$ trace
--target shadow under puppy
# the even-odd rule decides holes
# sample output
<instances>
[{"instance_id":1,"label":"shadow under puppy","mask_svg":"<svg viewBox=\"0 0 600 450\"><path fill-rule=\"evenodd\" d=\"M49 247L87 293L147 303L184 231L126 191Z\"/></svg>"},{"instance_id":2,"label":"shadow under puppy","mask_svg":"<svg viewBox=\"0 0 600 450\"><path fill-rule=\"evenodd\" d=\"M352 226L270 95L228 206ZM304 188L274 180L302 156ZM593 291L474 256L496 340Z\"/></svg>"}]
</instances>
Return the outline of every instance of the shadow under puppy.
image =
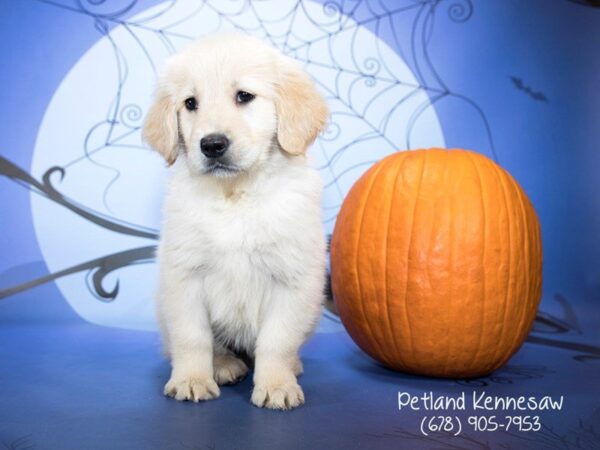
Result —
<instances>
[{"instance_id":1,"label":"shadow under puppy","mask_svg":"<svg viewBox=\"0 0 600 450\"><path fill-rule=\"evenodd\" d=\"M172 374L165 386L165 394L180 400L200 401L219 397L219 386L243 379L249 368L231 349L245 352L255 358L254 385L251 400L257 406L278 409L294 408L304 402L304 394L296 379L303 369L297 352L313 331L321 313L325 275L325 244L321 221L321 181L317 171L309 166L305 152L324 126L328 116L327 105L307 74L292 60L257 39L237 34L211 36L194 42L168 61L144 124L144 139L173 166L163 210L163 227L158 252L160 283L157 298L157 314L166 351L172 361Z\"/></svg>"}]
</instances>

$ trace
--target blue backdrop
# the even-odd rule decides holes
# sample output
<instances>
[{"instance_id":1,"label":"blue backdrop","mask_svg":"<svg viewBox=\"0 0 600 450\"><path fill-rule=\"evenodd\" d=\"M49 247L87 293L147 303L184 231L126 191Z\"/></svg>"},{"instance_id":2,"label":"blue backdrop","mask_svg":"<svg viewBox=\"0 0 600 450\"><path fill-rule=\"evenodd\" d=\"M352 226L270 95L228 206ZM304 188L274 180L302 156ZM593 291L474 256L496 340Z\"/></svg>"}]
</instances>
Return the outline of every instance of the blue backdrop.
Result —
<instances>
[{"instance_id":1,"label":"blue backdrop","mask_svg":"<svg viewBox=\"0 0 600 450\"><path fill-rule=\"evenodd\" d=\"M554 371L583 371L585 389L599 396L600 262L600 197L598 189L600 125L600 12L595 1L575 0L368 0L252 2L230 1L42 0L0 0L0 44L2 100L0 106L0 324L6 331L17 324L92 323L131 329L153 329L151 299L154 275L153 250L159 230L159 211L164 169L159 157L146 149L139 139L139 126L149 102L152 84L164 58L193 38L216 30L237 29L261 36L304 64L329 100L333 112L331 125L311 150L314 164L321 170L326 187L324 232L331 231L339 205L352 182L373 162L392 151L436 145L474 149L496 160L518 180L533 202L542 223L544 258L543 301L530 342L547 351L558 349ZM579 393L578 413L569 412L570 423L590 416L598 405ZM334 340L344 335L335 317L329 313L318 331ZM0 375L9 378L5 362L0 360ZM549 390L557 388L559 380L547 380Z\"/></svg>"}]
</instances>

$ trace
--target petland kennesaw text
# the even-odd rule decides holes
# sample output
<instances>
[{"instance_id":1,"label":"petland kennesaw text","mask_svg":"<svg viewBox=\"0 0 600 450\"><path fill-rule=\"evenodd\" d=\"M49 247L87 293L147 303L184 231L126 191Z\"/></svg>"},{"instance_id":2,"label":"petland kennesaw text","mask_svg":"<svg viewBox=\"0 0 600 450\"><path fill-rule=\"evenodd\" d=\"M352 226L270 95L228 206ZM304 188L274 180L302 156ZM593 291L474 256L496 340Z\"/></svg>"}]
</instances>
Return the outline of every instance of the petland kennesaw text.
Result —
<instances>
[{"instance_id":1,"label":"petland kennesaw text","mask_svg":"<svg viewBox=\"0 0 600 450\"><path fill-rule=\"evenodd\" d=\"M434 395L433 392L426 392L420 395L414 395L407 392L398 392L398 410L409 409L413 410L442 411L467 410L469 400L472 411L496 411L503 410L525 411L562 410L564 397L562 395L557 398L549 396L535 397L537 396L495 396L489 395L484 391L480 392L474 392L469 396L464 392L457 396Z\"/></svg>"}]
</instances>

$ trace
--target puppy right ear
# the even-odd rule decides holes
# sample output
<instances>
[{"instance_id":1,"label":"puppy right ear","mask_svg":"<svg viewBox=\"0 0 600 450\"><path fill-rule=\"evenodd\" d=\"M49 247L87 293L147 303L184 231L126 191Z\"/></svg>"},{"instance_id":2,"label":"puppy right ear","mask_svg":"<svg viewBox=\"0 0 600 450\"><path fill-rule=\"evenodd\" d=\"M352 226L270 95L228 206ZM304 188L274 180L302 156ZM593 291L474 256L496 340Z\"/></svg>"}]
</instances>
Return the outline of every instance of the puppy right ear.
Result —
<instances>
[{"instance_id":1,"label":"puppy right ear","mask_svg":"<svg viewBox=\"0 0 600 450\"><path fill-rule=\"evenodd\" d=\"M179 136L178 131L176 107L170 94L163 87L159 85L155 92L154 101L147 113L143 127L143 138L148 144L162 155L170 166L174 163L177 157Z\"/></svg>"},{"instance_id":2,"label":"puppy right ear","mask_svg":"<svg viewBox=\"0 0 600 450\"><path fill-rule=\"evenodd\" d=\"M325 125L330 114L325 100L316 88L314 83L307 73L294 61L287 57L283 57L279 59L280 63L278 71L280 75L277 85L278 94L275 100L278 121L277 138L282 149L290 155L302 155L314 141Z\"/></svg>"}]
</instances>

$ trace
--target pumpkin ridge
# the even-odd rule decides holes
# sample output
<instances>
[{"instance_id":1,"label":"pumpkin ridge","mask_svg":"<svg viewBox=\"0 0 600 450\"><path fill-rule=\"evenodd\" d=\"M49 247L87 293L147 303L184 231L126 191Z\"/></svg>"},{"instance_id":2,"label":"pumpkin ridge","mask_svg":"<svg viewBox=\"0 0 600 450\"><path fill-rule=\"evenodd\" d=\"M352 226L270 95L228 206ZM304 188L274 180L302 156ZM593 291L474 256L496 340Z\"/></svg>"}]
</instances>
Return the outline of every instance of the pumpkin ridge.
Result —
<instances>
[{"instance_id":1,"label":"pumpkin ridge","mask_svg":"<svg viewBox=\"0 0 600 450\"><path fill-rule=\"evenodd\" d=\"M525 211L521 195L521 188L514 180L509 178L509 179L516 191L519 199L519 202L523 217L523 222L524 230L524 234L526 241L525 249L526 253L526 262L530 264L529 232L528 234L529 229L527 215ZM519 323L519 330L521 330L525 321L530 314L526 303L522 301L523 305L523 311ZM516 335L510 347L515 351L517 343L525 337ZM530 291L530 279L528 267L526 267L525 270L527 283L525 291ZM530 333L528 329L526 333Z\"/></svg>"},{"instance_id":2,"label":"pumpkin ridge","mask_svg":"<svg viewBox=\"0 0 600 450\"><path fill-rule=\"evenodd\" d=\"M508 274L506 278L506 291L502 324L502 330L500 338L500 345L498 345L494 354L494 361L499 352L506 348L506 330L507 326L506 321L506 312L509 305L512 301L510 296L511 290L511 285L513 261L513 253L512 248L513 244L512 239L511 222L507 223L508 245ZM506 213L510 216L510 207L503 173L496 170L496 173L502 187L502 191L505 204Z\"/></svg>"},{"instance_id":3,"label":"pumpkin ridge","mask_svg":"<svg viewBox=\"0 0 600 450\"><path fill-rule=\"evenodd\" d=\"M542 267L543 269L543 249L541 235L542 231L541 228L541 224L534 208L530 201L528 200L530 202L529 215L531 220L534 225L535 237L534 241L535 245L535 254L539 256L537 260L538 262L537 266L539 266L539 273L540 277L536 281L535 286L535 290L539 291L539 295L538 306L541 299L542 290L543 274Z\"/></svg>"},{"instance_id":4,"label":"pumpkin ridge","mask_svg":"<svg viewBox=\"0 0 600 450\"><path fill-rule=\"evenodd\" d=\"M485 331L486 316L485 300L486 296L485 283L485 278L486 272L483 268L485 267L485 256L486 234L486 216L483 185L481 175L478 167L473 158L472 154L469 152L465 152L466 155L477 174L480 192L480 204L482 216L482 248L481 252L482 254L481 258L482 274L481 289L482 293L481 306L481 326L479 329L479 334L477 348L472 357L469 366L473 366L477 359L481 350L483 336L486 336Z\"/></svg>"},{"instance_id":5,"label":"pumpkin ridge","mask_svg":"<svg viewBox=\"0 0 600 450\"><path fill-rule=\"evenodd\" d=\"M446 356L443 365L443 372L445 373L447 369L450 358L452 347L453 339L448 340L448 345L446 349L445 356ZM449 277L449 284L447 302L449 304L451 304L453 299L453 277ZM443 178L447 169L450 156L448 152L449 151L445 151L444 166L441 172ZM454 245L450 244L450 254L448 259L450 267L450 272L453 272L453 253L452 249ZM449 232L450 236L450 243L454 242L453 237L453 226L450 222ZM450 207L451 211L453 208L453 196L451 195L449 197ZM448 326L444 334L446 337L449 333Z\"/></svg>"},{"instance_id":6,"label":"pumpkin ridge","mask_svg":"<svg viewBox=\"0 0 600 450\"><path fill-rule=\"evenodd\" d=\"M408 283L410 271L410 264L414 229L415 215L418 203L418 199L421 188L422 181L427 154L424 152L421 164L421 171L418 184L416 189L413 207L411 216L411 223L410 232L408 236L408 247L406 261L405 292L404 294L405 314L407 325L407 329L409 337L411 352L413 360L415 362L415 354L414 337L411 329L408 308L409 310L408 291ZM406 161L409 158L405 158Z\"/></svg>"},{"instance_id":7,"label":"pumpkin ridge","mask_svg":"<svg viewBox=\"0 0 600 450\"><path fill-rule=\"evenodd\" d=\"M358 241L356 245L355 262L357 277L359 294L362 298L362 284L359 270L358 269L358 263L362 237L363 235L362 230L364 222L366 208L369 202L370 195L377 176L384 166L384 164L380 164L369 178L369 185L366 194L362 203L362 208L360 212L360 217L358 229ZM371 343L375 343L377 349L385 348L380 345L379 341L373 331L367 315L366 315L363 303L360 302L363 319L369 332ZM387 362L387 358L381 356L381 351L373 351L373 345L369 345L372 352L376 353L377 357Z\"/></svg>"},{"instance_id":8,"label":"pumpkin ridge","mask_svg":"<svg viewBox=\"0 0 600 450\"><path fill-rule=\"evenodd\" d=\"M335 261L340 259L347 254L352 254L353 249L348 250L344 250L338 242L343 233L350 233L351 224L347 218L350 214L349 209L341 208L337 219L331 241L330 253L331 261ZM334 302L338 310L339 316L343 320L346 315L346 311L354 309L353 305L344 303L340 300L347 292L335 282L340 271L340 267L332 262L331 267L331 284ZM364 182L360 179L354 187L350 190L346 198L346 202L351 202L354 197L359 197L359 186ZM355 329L359 327L349 321L348 326L348 332L352 335L361 334ZM359 280L353 278L352 282L357 284ZM353 334L351 328L356 330Z\"/></svg>"},{"instance_id":9,"label":"pumpkin ridge","mask_svg":"<svg viewBox=\"0 0 600 450\"><path fill-rule=\"evenodd\" d=\"M483 160L488 168L490 175L493 174L493 176L496 181L495 185L498 192L502 193L497 197L502 199L502 205L497 199L497 211L503 211L509 218L508 206L506 194L501 178L502 173L498 169L494 162L484 158ZM499 336L496 336L494 340L492 340L492 345L496 340L500 345L504 337L506 324L505 324L508 301L508 297L505 295L505 299L501 306L502 314L500 323L502 324L500 329ZM494 278L493 283L496 289L500 286L510 282L510 276L502 277L499 272ZM494 369L494 362L497 358L499 347L496 347L492 355L489 359L491 362L487 364L486 374L490 372ZM502 221L501 216L497 219L499 220L495 230L499 235L498 231L503 229L501 227ZM502 262L506 257L506 252L501 252L499 258ZM510 228L509 230L509 245L510 243ZM506 248L506 245L501 245L501 248ZM510 247L508 251L510 260ZM507 281L502 281L505 277ZM501 189L497 189L499 185Z\"/></svg>"},{"instance_id":10,"label":"pumpkin ridge","mask_svg":"<svg viewBox=\"0 0 600 450\"><path fill-rule=\"evenodd\" d=\"M385 298L384 302L388 326L391 334L392 340L396 354L396 356L400 362L400 365L405 366L403 355L399 352L393 325L392 324L388 302L388 278L387 274L388 270L388 245L389 231L391 223L392 211L394 204L394 197L398 181L402 172L397 167L396 170L397 170L392 188L392 194L390 197L386 230L385 243L384 286ZM403 166L399 163L396 163L396 166ZM406 158L401 158L401 163Z\"/></svg>"},{"instance_id":11,"label":"pumpkin ridge","mask_svg":"<svg viewBox=\"0 0 600 450\"><path fill-rule=\"evenodd\" d=\"M450 253L449 257L451 273L453 274L457 265L455 259L460 252L460 248L456 251L456 236L461 234L456 232L456 222L450 219L450 240L449 249ZM460 351L461 343L456 339L449 339L449 349L448 353L456 359L460 359L461 349ZM454 193L451 191L450 200L450 208L451 214L454 214L456 209L456 199ZM460 298L458 298L458 302L456 296L454 295L455 285L453 276L450 276L452 293L451 297L454 304L460 303ZM454 164L453 170L456 170L456 158L450 162ZM457 320L455 311L453 305L451 305L454 313L454 319ZM452 158L449 152L448 153L448 158ZM462 315L458 316L462 319ZM454 353L450 352L450 348Z\"/></svg>"}]
</instances>

